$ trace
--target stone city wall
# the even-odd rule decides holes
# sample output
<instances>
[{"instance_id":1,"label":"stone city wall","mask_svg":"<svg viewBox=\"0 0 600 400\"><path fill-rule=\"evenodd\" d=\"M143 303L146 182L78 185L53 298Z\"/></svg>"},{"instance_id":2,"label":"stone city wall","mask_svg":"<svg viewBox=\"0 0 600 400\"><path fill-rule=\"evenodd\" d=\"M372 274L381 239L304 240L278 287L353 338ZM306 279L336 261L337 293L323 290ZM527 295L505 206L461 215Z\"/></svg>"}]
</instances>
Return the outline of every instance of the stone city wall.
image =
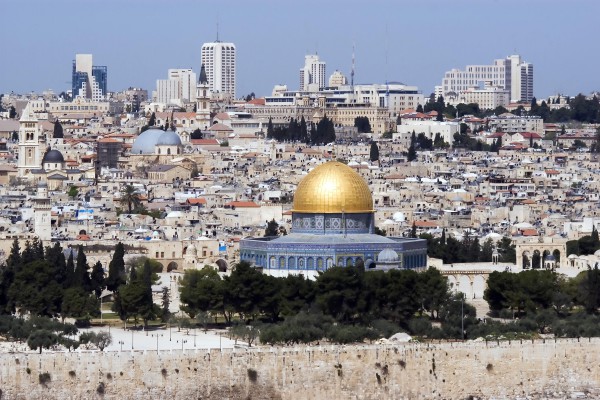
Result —
<instances>
[{"instance_id":1,"label":"stone city wall","mask_svg":"<svg viewBox=\"0 0 600 400\"><path fill-rule=\"evenodd\" d=\"M540 399L545 391L551 397L567 397L576 392L590 392L593 396L600 394L600 339L525 341L382 345L297 347L221 350L151 351L44 353L5 353L0 356L0 399L9 399L250 399L452 399L483 398L514 398L525 395Z\"/></svg>"}]
</instances>

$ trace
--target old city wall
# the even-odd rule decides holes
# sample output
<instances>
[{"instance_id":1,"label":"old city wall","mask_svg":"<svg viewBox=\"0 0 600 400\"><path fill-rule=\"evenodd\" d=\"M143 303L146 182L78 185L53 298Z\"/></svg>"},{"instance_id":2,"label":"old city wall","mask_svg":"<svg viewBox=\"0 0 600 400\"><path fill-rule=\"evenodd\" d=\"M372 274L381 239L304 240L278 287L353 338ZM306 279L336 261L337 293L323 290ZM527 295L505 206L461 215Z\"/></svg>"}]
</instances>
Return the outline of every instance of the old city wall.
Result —
<instances>
[{"instance_id":1,"label":"old city wall","mask_svg":"<svg viewBox=\"0 0 600 400\"><path fill-rule=\"evenodd\" d=\"M600 339L523 342L482 342L430 344L299 347L248 350L205 350L146 352L105 352L45 353L41 354L7 353L0 355L0 399L87 399L94 398L117 399L208 399L417 399L464 399L470 396L513 398L523 394L536 396L542 392L597 391L600 386ZM40 383L41 373L49 373L49 382Z\"/></svg>"}]
</instances>

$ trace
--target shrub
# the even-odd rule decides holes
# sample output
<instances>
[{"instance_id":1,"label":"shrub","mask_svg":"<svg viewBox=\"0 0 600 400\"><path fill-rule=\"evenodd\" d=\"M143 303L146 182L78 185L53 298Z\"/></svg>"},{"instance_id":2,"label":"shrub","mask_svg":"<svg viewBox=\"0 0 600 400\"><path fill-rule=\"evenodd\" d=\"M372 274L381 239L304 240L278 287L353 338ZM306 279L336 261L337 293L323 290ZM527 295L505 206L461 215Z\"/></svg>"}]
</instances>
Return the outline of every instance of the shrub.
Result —
<instances>
[{"instance_id":1,"label":"shrub","mask_svg":"<svg viewBox=\"0 0 600 400\"><path fill-rule=\"evenodd\" d=\"M431 334L432 328L431 322L426 318L415 318L410 320L408 324L409 330L412 334L420 336L428 336Z\"/></svg>"},{"instance_id":2,"label":"shrub","mask_svg":"<svg viewBox=\"0 0 600 400\"><path fill-rule=\"evenodd\" d=\"M254 383L257 381L258 375L256 370L249 368L247 371L248 377L251 382Z\"/></svg>"},{"instance_id":3,"label":"shrub","mask_svg":"<svg viewBox=\"0 0 600 400\"><path fill-rule=\"evenodd\" d=\"M49 373L48 372L44 372L44 373L39 374L39 383L43 385L45 385L51 381L51 377Z\"/></svg>"},{"instance_id":4,"label":"shrub","mask_svg":"<svg viewBox=\"0 0 600 400\"><path fill-rule=\"evenodd\" d=\"M105 384L102 382L100 382L96 390L98 394L103 395L105 392Z\"/></svg>"},{"instance_id":5,"label":"shrub","mask_svg":"<svg viewBox=\"0 0 600 400\"><path fill-rule=\"evenodd\" d=\"M68 373L71 378L74 378L76 376L76 372L74 370L70 370L72 371L68 371L70 372Z\"/></svg>"}]
</instances>

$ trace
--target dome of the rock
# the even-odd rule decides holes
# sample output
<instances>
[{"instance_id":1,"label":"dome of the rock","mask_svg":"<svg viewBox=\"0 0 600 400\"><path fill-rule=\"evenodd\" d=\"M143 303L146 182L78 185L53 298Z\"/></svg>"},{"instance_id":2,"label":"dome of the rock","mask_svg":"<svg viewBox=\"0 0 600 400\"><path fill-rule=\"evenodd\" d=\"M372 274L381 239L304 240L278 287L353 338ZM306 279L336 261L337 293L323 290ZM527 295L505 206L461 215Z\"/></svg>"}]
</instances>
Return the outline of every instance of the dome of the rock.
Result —
<instances>
[{"instance_id":1,"label":"dome of the rock","mask_svg":"<svg viewBox=\"0 0 600 400\"><path fill-rule=\"evenodd\" d=\"M294 197L293 212L300 213L368 213L373 212L373 204L371 191L363 178L351 168L341 162L328 162L313 169L299 184Z\"/></svg>"}]
</instances>

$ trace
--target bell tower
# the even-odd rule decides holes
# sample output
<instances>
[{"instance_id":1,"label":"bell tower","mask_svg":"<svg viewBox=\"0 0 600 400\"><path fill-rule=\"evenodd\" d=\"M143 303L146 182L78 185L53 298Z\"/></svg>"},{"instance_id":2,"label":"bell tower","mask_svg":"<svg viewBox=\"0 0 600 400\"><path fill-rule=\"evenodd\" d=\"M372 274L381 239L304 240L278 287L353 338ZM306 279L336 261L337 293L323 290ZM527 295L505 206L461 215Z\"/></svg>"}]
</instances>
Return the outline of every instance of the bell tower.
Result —
<instances>
[{"instance_id":1,"label":"bell tower","mask_svg":"<svg viewBox=\"0 0 600 400\"><path fill-rule=\"evenodd\" d=\"M45 147L40 145L40 126L37 119L30 106L29 102L22 113L20 120L18 151L19 149L18 162L18 172L20 177L28 176L31 170L41 168L42 153L41 149Z\"/></svg>"},{"instance_id":2,"label":"bell tower","mask_svg":"<svg viewBox=\"0 0 600 400\"><path fill-rule=\"evenodd\" d=\"M211 108L210 103L211 93L204 64L202 65L199 80L196 89L196 120L201 130L207 130L210 126L210 116Z\"/></svg>"}]
</instances>

